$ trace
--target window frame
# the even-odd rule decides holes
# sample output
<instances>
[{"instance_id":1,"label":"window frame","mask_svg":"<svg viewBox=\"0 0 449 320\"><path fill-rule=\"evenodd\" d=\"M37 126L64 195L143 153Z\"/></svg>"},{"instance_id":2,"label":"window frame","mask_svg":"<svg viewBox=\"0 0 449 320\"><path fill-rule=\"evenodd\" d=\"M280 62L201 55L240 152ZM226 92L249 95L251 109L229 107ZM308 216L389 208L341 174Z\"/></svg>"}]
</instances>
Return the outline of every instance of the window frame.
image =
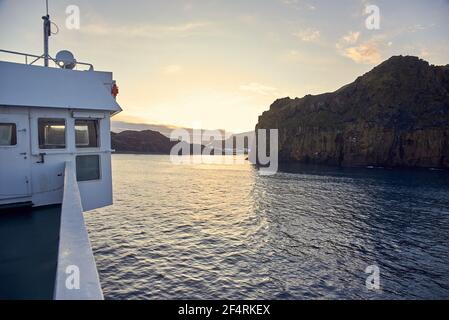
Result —
<instances>
[{"instance_id":1,"label":"window frame","mask_svg":"<svg viewBox=\"0 0 449 320\"><path fill-rule=\"evenodd\" d=\"M77 154L75 157L75 159L76 179L78 183L87 183L98 182L102 180L102 164L101 155L99 154ZM98 179L78 180L78 169L77 162L78 158L84 157L88 157L90 156L94 156L98 158Z\"/></svg>"},{"instance_id":2,"label":"window frame","mask_svg":"<svg viewBox=\"0 0 449 320\"><path fill-rule=\"evenodd\" d=\"M98 119L74 119L74 128L75 144L75 148L78 149L95 149L100 148L101 144L100 133L100 123ZM89 143L93 135L95 138L95 146L89 145L84 146L82 145L78 145L77 142L77 134L76 132L77 122L92 123L94 123L94 131L95 131L92 135L89 129L90 128L88 124L87 124L89 140Z\"/></svg>"},{"instance_id":3,"label":"window frame","mask_svg":"<svg viewBox=\"0 0 449 320\"><path fill-rule=\"evenodd\" d=\"M67 122L66 118L60 117L62 118L52 117L41 117L37 119L38 141L38 148L41 150L67 150L68 145L67 140ZM45 144L45 137L44 130L45 126L41 126L41 121L45 121L48 123L47 124L52 122L64 122L64 146L50 146Z\"/></svg>"},{"instance_id":4,"label":"window frame","mask_svg":"<svg viewBox=\"0 0 449 320\"><path fill-rule=\"evenodd\" d=\"M18 143L17 124L13 122L0 122L0 126L4 125L5 126L12 126L11 143L11 144L4 145L0 145L1 148L8 148L15 147L19 144Z\"/></svg>"}]
</instances>

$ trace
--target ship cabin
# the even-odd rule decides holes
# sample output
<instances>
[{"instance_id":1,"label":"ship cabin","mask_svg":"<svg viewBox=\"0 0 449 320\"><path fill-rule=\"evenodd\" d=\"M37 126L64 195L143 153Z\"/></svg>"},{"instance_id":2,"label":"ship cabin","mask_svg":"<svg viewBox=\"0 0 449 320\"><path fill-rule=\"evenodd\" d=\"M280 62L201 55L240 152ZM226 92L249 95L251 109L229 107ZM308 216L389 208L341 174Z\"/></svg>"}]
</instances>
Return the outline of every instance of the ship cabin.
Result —
<instances>
[{"instance_id":1,"label":"ship cabin","mask_svg":"<svg viewBox=\"0 0 449 320\"><path fill-rule=\"evenodd\" d=\"M66 164L71 163L75 172L83 210L86 211L112 204L111 153L110 118L122 110L115 98L118 90L111 72L94 71L92 64L71 63L66 60L55 60L55 68L21 63L0 61L0 206L20 204L30 204L35 207L62 204ZM78 67L84 65L88 70L74 70L74 64Z\"/></svg>"},{"instance_id":2,"label":"ship cabin","mask_svg":"<svg viewBox=\"0 0 449 320\"><path fill-rule=\"evenodd\" d=\"M122 110L116 100L118 89L111 72L95 71L92 64L77 61L72 53L66 50L59 51L53 59L49 53L49 38L52 33L47 1L47 14L43 16L44 54L39 56L31 54L0 49L0 57L7 56L7 60L0 62L0 299L14 299L99 300L104 298L93 253L84 219L84 212L112 204L111 149L110 118ZM35 65L43 60L43 66Z\"/></svg>"}]
</instances>

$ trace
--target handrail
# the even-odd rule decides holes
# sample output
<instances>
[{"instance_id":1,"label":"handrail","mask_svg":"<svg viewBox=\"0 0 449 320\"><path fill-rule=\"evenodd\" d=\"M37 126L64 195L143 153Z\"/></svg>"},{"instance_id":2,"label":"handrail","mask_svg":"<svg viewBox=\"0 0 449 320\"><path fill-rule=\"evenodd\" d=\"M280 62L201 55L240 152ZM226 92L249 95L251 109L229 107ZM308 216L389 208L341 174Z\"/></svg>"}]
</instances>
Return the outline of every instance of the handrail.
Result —
<instances>
[{"instance_id":1,"label":"handrail","mask_svg":"<svg viewBox=\"0 0 449 320\"><path fill-rule=\"evenodd\" d=\"M25 58L25 64L29 65L33 65L37 60L44 59L44 55L39 56L37 55L15 51L0 49L0 52L5 53L16 55L24 56ZM81 65L88 66L90 71L91 70L95 70L92 64L83 62L78 62L77 60L76 65ZM57 60L49 56L48 58L54 62L56 64L57 64ZM28 57L35 58L31 63L28 63Z\"/></svg>"},{"instance_id":2,"label":"handrail","mask_svg":"<svg viewBox=\"0 0 449 320\"><path fill-rule=\"evenodd\" d=\"M56 279L54 296L55 300L104 300L95 261L84 220L80 194L76 178L74 164L71 160L65 163L64 191L61 214L60 236Z\"/></svg>"}]
</instances>

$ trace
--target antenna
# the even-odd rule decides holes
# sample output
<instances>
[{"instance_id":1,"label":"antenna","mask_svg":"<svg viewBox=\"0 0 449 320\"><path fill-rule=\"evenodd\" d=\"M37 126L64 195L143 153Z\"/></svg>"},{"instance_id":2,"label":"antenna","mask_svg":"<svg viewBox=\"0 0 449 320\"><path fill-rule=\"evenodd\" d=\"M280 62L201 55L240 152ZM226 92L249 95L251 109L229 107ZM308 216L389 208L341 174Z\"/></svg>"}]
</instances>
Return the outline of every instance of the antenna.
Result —
<instances>
[{"instance_id":1,"label":"antenna","mask_svg":"<svg viewBox=\"0 0 449 320\"><path fill-rule=\"evenodd\" d=\"M48 68L49 56L49 45L48 47L49 38L51 35L51 22L50 17L48 13L48 0L46 0L46 16L42 16L43 21L44 51L44 56L43 54L44 60L44 66Z\"/></svg>"}]
</instances>

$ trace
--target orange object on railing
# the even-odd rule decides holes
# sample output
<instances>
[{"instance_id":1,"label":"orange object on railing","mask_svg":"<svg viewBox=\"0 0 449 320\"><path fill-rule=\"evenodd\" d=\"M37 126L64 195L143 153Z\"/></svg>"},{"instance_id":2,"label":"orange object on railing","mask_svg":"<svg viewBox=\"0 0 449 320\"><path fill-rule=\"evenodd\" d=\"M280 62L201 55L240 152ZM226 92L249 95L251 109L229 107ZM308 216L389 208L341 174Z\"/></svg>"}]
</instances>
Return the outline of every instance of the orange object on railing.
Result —
<instances>
[{"instance_id":1,"label":"orange object on railing","mask_svg":"<svg viewBox=\"0 0 449 320\"><path fill-rule=\"evenodd\" d=\"M114 97L115 98L116 98L119 92L119 89L117 85L116 84L115 82L112 86L111 93Z\"/></svg>"}]
</instances>

